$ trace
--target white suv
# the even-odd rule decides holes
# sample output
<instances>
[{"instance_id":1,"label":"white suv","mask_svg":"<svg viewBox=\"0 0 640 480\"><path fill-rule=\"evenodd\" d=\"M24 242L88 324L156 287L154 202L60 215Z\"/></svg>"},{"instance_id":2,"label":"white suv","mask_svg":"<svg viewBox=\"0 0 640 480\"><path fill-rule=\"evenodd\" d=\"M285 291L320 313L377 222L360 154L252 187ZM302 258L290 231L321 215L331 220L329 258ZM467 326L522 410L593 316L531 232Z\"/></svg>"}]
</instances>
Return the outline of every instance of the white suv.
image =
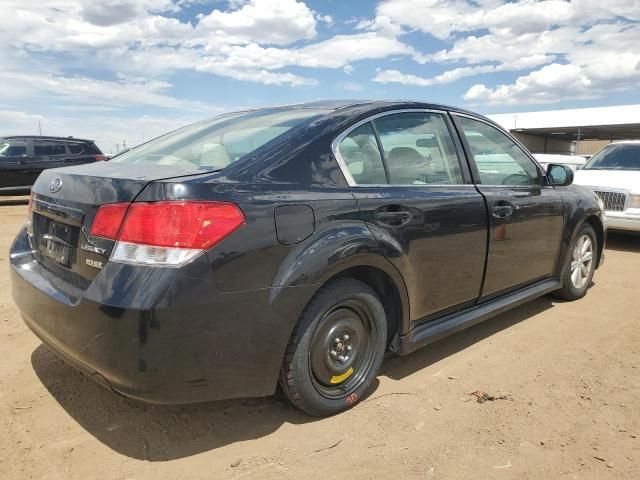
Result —
<instances>
[{"instance_id":1,"label":"white suv","mask_svg":"<svg viewBox=\"0 0 640 480\"><path fill-rule=\"evenodd\" d=\"M640 231L640 141L622 141L609 144L593 156L582 169L575 172L574 183L585 186L593 190L600 197L604 204L609 229L622 230Z\"/></svg>"}]
</instances>

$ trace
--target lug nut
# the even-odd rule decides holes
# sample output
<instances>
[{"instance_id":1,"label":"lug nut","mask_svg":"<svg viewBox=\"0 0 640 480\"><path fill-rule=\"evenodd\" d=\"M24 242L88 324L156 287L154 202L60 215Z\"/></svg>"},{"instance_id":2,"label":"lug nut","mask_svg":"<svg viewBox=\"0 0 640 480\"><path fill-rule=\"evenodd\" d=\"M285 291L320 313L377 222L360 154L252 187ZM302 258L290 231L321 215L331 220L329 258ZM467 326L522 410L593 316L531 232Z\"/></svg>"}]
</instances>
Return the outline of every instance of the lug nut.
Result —
<instances>
[{"instance_id":1,"label":"lug nut","mask_svg":"<svg viewBox=\"0 0 640 480\"><path fill-rule=\"evenodd\" d=\"M345 359L346 358L342 355L340 355L336 358L338 358L338 361L343 362Z\"/></svg>"},{"instance_id":2,"label":"lug nut","mask_svg":"<svg viewBox=\"0 0 640 480\"><path fill-rule=\"evenodd\" d=\"M330 354L332 357L336 357L337 356L337 352L335 350L331 350L330 353Z\"/></svg>"},{"instance_id":3,"label":"lug nut","mask_svg":"<svg viewBox=\"0 0 640 480\"><path fill-rule=\"evenodd\" d=\"M340 343L341 339L340 341L340 338L336 337L335 340L335 342L336 344Z\"/></svg>"},{"instance_id":4,"label":"lug nut","mask_svg":"<svg viewBox=\"0 0 640 480\"><path fill-rule=\"evenodd\" d=\"M347 345L346 350L347 348L347 350L349 353L352 349L351 345Z\"/></svg>"},{"instance_id":5,"label":"lug nut","mask_svg":"<svg viewBox=\"0 0 640 480\"><path fill-rule=\"evenodd\" d=\"M346 341L348 341L350 337L348 337L350 336L346 334L343 336L343 340Z\"/></svg>"}]
</instances>

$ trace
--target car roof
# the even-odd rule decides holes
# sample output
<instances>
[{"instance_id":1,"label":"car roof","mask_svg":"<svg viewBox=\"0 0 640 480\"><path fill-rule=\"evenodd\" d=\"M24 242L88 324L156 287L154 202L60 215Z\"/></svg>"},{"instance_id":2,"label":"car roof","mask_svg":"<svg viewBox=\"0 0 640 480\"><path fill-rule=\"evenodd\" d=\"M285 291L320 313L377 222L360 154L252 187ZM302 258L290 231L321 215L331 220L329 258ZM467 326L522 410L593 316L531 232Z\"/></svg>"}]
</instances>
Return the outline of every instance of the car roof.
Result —
<instances>
[{"instance_id":1,"label":"car roof","mask_svg":"<svg viewBox=\"0 0 640 480\"><path fill-rule=\"evenodd\" d=\"M556 154L536 153L532 153L534 157L544 159L567 159L565 160L574 159L580 161L586 160L583 155Z\"/></svg>"},{"instance_id":2,"label":"car roof","mask_svg":"<svg viewBox=\"0 0 640 480\"><path fill-rule=\"evenodd\" d=\"M631 144L640 145L640 140L621 140L617 141L614 141L610 144Z\"/></svg>"},{"instance_id":3,"label":"car roof","mask_svg":"<svg viewBox=\"0 0 640 480\"><path fill-rule=\"evenodd\" d=\"M0 136L0 140L19 139L28 139L45 140L60 141L75 142L94 143L94 140L84 139L73 137L63 137L49 136L27 135L9 135L7 136Z\"/></svg>"},{"instance_id":4,"label":"car roof","mask_svg":"<svg viewBox=\"0 0 640 480\"><path fill-rule=\"evenodd\" d=\"M299 109L312 109L327 110L333 112L351 109L357 110L361 112L368 109L372 111L380 111L396 109L425 109L444 110L466 114L482 118L493 124L497 125L494 121L475 112L449 105L436 103L407 100L387 100L365 99L345 99L343 100L322 100L309 102L275 105L267 105L259 107L242 110L227 112L230 114L256 111L260 110Z\"/></svg>"},{"instance_id":5,"label":"car roof","mask_svg":"<svg viewBox=\"0 0 640 480\"><path fill-rule=\"evenodd\" d=\"M396 110L410 109L421 110L437 110L448 111L465 115L480 119L494 126L498 129L506 132L505 128L487 117L472 111L457 107L444 104L407 100L386 100L364 99L350 100L326 100L292 104L258 107L236 112L229 112L229 114L240 113L248 113L253 111L264 110L309 109L327 110L322 116L325 120L330 121L338 116L342 118L349 117L353 119L362 119L375 114Z\"/></svg>"}]
</instances>

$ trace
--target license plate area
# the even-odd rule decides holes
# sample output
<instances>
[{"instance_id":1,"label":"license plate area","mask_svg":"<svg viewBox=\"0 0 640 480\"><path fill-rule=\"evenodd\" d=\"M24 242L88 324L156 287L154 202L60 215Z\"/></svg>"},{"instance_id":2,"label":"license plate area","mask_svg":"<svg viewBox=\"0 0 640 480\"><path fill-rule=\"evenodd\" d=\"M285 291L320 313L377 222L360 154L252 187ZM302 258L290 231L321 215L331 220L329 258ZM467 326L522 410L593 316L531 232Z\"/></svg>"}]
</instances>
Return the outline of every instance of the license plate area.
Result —
<instances>
[{"instance_id":1,"label":"license plate area","mask_svg":"<svg viewBox=\"0 0 640 480\"><path fill-rule=\"evenodd\" d=\"M65 245L53 239L48 238L43 240L45 241L44 249L41 250L44 256L53 261L63 266L68 268L70 266L70 262L72 251L71 247Z\"/></svg>"},{"instance_id":2,"label":"license plate area","mask_svg":"<svg viewBox=\"0 0 640 480\"><path fill-rule=\"evenodd\" d=\"M33 224L34 232L40 253L46 259L66 268L70 268L76 253L76 246L78 241L79 229L78 227L59 222L48 217L34 213Z\"/></svg>"}]
</instances>

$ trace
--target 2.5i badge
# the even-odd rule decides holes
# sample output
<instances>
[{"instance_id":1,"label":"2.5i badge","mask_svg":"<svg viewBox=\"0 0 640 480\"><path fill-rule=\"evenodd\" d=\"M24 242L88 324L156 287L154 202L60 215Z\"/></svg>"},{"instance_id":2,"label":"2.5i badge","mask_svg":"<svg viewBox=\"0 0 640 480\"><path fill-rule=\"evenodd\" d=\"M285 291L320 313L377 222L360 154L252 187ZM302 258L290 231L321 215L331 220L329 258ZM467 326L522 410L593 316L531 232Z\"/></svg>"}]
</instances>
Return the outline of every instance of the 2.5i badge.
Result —
<instances>
[{"instance_id":1,"label":"2.5i badge","mask_svg":"<svg viewBox=\"0 0 640 480\"><path fill-rule=\"evenodd\" d=\"M86 260L86 264L92 267L99 268L97 269L102 269L103 267L103 262L87 258Z\"/></svg>"}]
</instances>

